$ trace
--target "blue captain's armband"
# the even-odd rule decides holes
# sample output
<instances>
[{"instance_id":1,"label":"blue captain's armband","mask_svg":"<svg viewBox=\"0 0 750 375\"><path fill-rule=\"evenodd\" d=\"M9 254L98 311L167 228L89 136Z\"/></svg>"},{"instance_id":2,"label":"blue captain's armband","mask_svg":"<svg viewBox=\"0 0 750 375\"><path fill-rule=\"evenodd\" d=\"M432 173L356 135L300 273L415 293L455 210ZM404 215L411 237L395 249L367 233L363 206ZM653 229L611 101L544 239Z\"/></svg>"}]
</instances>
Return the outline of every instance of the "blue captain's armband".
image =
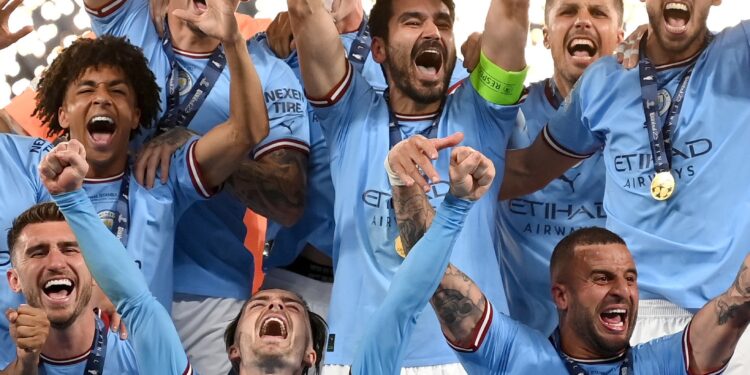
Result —
<instances>
[{"instance_id":1,"label":"blue captain's armband","mask_svg":"<svg viewBox=\"0 0 750 375\"><path fill-rule=\"evenodd\" d=\"M500 105L512 105L518 102L524 89L524 83L528 70L528 66L519 72L508 72L495 64L487 58L483 51L481 51L479 64L470 75L470 81L477 92L486 100L492 103Z\"/></svg>"}]
</instances>

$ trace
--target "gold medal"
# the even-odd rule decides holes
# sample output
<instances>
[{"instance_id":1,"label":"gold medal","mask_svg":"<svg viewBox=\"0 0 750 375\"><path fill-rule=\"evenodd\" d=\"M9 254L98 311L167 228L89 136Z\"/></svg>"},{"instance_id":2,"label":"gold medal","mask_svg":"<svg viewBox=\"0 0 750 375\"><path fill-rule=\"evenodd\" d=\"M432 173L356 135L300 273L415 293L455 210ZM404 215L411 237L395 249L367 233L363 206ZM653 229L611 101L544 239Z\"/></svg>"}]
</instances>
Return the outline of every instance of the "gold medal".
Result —
<instances>
[{"instance_id":1,"label":"gold medal","mask_svg":"<svg viewBox=\"0 0 750 375\"><path fill-rule=\"evenodd\" d=\"M400 236L398 236L395 241L395 250L397 254L403 258L407 257L406 256L406 253Z\"/></svg>"},{"instance_id":2,"label":"gold medal","mask_svg":"<svg viewBox=\"0 0 750 375\"><path fill-rule=\"evenodd\" d=\"M670 171L666 171L657 173L651 183L651 194L653 198L659 201L662 201L670 198L674 192L676 187L676 183L674 178Z\"/></svg>"}]
</instances>

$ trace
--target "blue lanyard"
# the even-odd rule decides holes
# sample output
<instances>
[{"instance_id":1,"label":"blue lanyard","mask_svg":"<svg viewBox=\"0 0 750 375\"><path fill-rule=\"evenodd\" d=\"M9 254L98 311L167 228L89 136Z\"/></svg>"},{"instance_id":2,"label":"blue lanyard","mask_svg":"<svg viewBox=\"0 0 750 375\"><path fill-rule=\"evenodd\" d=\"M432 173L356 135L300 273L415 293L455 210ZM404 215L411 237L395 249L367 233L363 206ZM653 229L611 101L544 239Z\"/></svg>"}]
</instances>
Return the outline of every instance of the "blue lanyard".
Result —
<instances>
[{"instance_id":1,"label":"blue lanyard","mask_svg":"<svg viewBox=\"0 0 750 375\"><path fill-rule=\"evenodd\" d=\"M168 25L165 19L165 27L162 45L170 63L171 69L167 82L167 108L158 124L158 132L164 132L177 126L187 127L199 109L214 86L226 64L226 58L221 48L217 47L209 58L205 68L194 84L184 100L180 104L179 83L179 73L181 69L176 60Z\"/></svg>"},{"instance_id":2,"label":"blue lanyard","mask_svg":"<svg viewBox=\"0 0 750 375\"><path fill-rule=\"evenodd\" d=\"M123 246L127 248L128 233L129 227L129 181L130 177L129 168L129 161L123 174L117 201L116 206L115 214L111 228L112 233L120 240Z\"/></svg>"},{"instance_id":3,"label":"blue lanyard","mask_svg":"<svg viewBox=\"0 0 750 375\"><path fill-rule=\"evenodd\" d=\"M102 375L107 351L107 331L102 320L97 315L95 323L95 333L90 353L89 353L85 369L83 373L85 375ZM38 368L40 374L46 374L46 370L41 361Z\"/></svg>"},{"instance_id":4,"label":"blue lanyard","mask_svg":"<svg viewBox=\"0 0 750 375\"><path fill-rule=\"evenodd\" d=\"M588 372L581 367L577 362L563 353L561 345L559 326L549 338L550 341L565 365L570 375L588 375ZM626 354L620 365L619 374L622 375L634 375L632 364L632 352L629 346L626 350Z\"/></svg>"},{"instance_id":5,"label":"blue lanyard","mask_svg":"<svg viewBox=\"0 0 750 375\"><path fill-rule=\"evenodd\" d=\"M564 100L561 96L559 91L557 88L553 78L548 78L545 83L545 94L551 106L556 110L560 107Z\"/></svg>"},{"instance_id":6,"label":"blue lanyard","mask_svg":"<svg viewBox=\"0 0 750 375\"><path fill-rule=\"evenodd\" d=\"M383 95L388 107L389 117L389 138L390 144L389 149L392 149L397 144L403 140L403 137L401 133L398 120L393 111L390 104L389 90L387 87ZM422 131L418 132L418 134L430 139L437 137L438 124L442 116L442 112L445 100L442 100L438 113L432 121L432 123L430 127Z\"/></svg>"},{"instance_id":7,"label":"blue lanyard","mask_svg":"<svg viewBox=\"0 0 750 375\"><path fill-rule=\"evenodd\" d=\"M642 100L648 134L656 173L669 172L671 168L672 150L672 132L678 121L690 77L694 71L695 60L685 71L680 81L668 112L668 116L660 131L659 126L660 118L657 106L658 85L657 80L657 71L653 64L645 55L647 35L643 35L640 45L640 54L639 69Z\"/></svg>"},{"instance_id":8,"label":"blue lanyard","mask_svg":"<svg viewBox=\"0 0 750 375\"><path fill-rule=\"evenodd\" d=\"M368 25L368 19L366 14L363 14L363 18L356 37L352 43L348 55L348 59L357 71L361 73L365 63L371 51L371 37Z\"/></svg>"}]
</instances>

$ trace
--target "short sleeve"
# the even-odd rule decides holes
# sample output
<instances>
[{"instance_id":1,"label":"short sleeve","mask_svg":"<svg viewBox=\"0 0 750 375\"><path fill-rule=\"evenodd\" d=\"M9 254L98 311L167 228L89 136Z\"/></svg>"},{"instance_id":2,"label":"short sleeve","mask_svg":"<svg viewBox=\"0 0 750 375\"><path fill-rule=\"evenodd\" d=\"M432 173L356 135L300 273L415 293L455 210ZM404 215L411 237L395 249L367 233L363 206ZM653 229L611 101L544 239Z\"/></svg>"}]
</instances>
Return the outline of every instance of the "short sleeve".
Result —
<instances>
[{"instance_id":1,"label":"short sleeve","mask_svg":"<svg viewBox=\"0 0 750 375\"><path fill-rule=\"evenodd\" d=\"M174 195L177 206L176 211L178 215L186 209L196 201L206 199L212 197L220 189L210 187L204 180L200 166L195 156L195 147L200 137L194 135L188 142L174 153L170 164L169 179L170 188Z\"/></svg>"},{"instance_id":2,"label":"short sleeve","mask_svg":"<svg viewBox=\"0 0 750 375\"><path fill-rule=\"evenodd\" d=\"M307 109L307 105L301 85L291 69L281 60L275 59L272 63L268 80L263 83L264 97L267 107L269 122L269 134L254 149L252 155L253 159L257 160L274 151L283 148L296 150L307 155L310 149L310 138Z\"/></svg>"},{"instance_id":3,"label":"short sleeve","mask_svg":"<svg viewBox=\"0 0 750 375\"><path fill-rule=\"evenodd\" d=\"M582 77L576 84L566 100L544 128L541 135L548 144L556 151L566 156L579 159L586 159L602 147L603 141L591 130L589 122L584 114L584 103L585 85L584 81L588 77Z\"/></svg>"},{"instance_id":4,"label":"short sleeve","mask_svg":"<svg viewBox=\"0 0 750 375\"><path fill-rule=\"evenodd\" d=\"M461 363L468 373L484 374L495 373L500 373L500 369L504 368L506 364L508 351L512 340L517 330L516 324L508 324L511 318L496 313L492 304L486 300L484 315L472 332L473 338L469 347L462 347L448 341L449 345L455 350Z\"/></svg>"}]
</instances>

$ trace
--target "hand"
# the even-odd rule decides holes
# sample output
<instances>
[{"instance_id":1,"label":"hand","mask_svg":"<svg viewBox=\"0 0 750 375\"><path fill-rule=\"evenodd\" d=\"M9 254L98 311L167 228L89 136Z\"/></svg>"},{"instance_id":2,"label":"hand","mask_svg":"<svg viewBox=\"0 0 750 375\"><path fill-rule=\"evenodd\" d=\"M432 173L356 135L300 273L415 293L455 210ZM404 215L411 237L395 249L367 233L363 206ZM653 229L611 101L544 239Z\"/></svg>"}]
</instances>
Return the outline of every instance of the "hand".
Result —
<instances>
[{"instance_id":1,"label":"hand","mask_svg":"<svg viewBox=\"0 0 750 375\"><path fill-rule=\"evenodd\" d=\"M82 188L83 181L88 171L89 166L86 161L86 153L82 144L76 140L72 140L68 142L63 142L59 144L43 158L39 166L39 171L41 179L48 191L53 195L74 191Z\"/></svg>"},{"instance_id":2,"label":"hand","mask_svg":"<svg viewBox=\"0 0 750 375\"><path fill-rule=\"evenodd\" d=\"M461 51L464 57L463 64L464 68L471 72L472 72L479 63L481 48L481 43L482 33L474 32L468 38L461 46Z\"/></svg>"},{"instance_id":3,"label":"hand","mask_svg":"<svg viewBox=\"0 0 750 375\"><path fill-rule=\"evenodd\" d=\"M168 0L150 0L150 12L152 19L152 21L160 37L164 35L164 25L168 7Z\"/></svg>"},{"instance_id":4,"label":"hand","mask_svg":"<svg viewBox=\"0 0 750 375\"><path fill-rule=\"evenodd\" d=\"M109 317L110 326L110 330L115 333L119 332L121 340L126 340L128 336L127 328L121 318L120 314L118 314L115 307L99 287L96 284L93 290L92 299L94 302L94 306L99 309L100 313Z\"/></svg>"},{"instance_id":5,"label":"hand","mask_svg":"<svg viewBox=\"0 0 750 375\"><path fill-rule=\"evenodd\" d=\"M648 31L648 25L641 25L622 42L618 46L615 50L615 55L618 62L626 69L632 69L638 66L639 58L639 52L640 42L645 33Z\"/></svg>"},{"instance_id":6,"label":"hand","mask_svg":"<svg viewBox=\"0 0 750 375\"><path fill-rule=\"evenodd\" d=\"M176 127L150 140L145 146L139 151L135 165L135 176L137 181L143 186L149 188L153 188L156 176L157 167L160 169L160 179L163 185L167 183L171 159L174 152L185 144L195 133L183 127Z\"/></svg>"},{"instance_id":7,"label":"hand","mask_svg":"<svg viewBox=\"0 0 750 375\"><path fill-rule=\"evenodd\" d=\"M236 18L234 14L236 7L231 0L206 0L206 10L198 10L194 5L187 9L176 9L171 13L176 17L194 26L208 36L219 39L224 45L244 39L240 33Z\"/></svg>"},{"instance_id":8,"label":"hand","mask_svg":"<svg viewBox=\"0 0 750 375\"><path fill-rule=\"evenodd\" d=\"M469 147L458 147L453 149L451 155L449 172L450 178L450 193L458 198L473 200L474 201L480 199L489 189L495 176L495 168L493 162L481 153Z\"/></svg>"},{"instance_id":9,"label":"hand","mask_svg":"<svg viewBox=\"0 0 750 375\"><path fill-rule=\"evenodd\" d=\"M390 168L406 186L411 186L416 183L425 191L429 191L430 186L423 176L419 169L434 183L440 181L440 176L434 168L431 161L437 159L439 151L445 148L455 146L463 140L463 133L459 132L445 138L429 139L420 135L416 135L400 142L392 148L387 157L387 161Z\"/></svg>"},{"instance_id":10,"label":"hand","mask_svg":"<svg viewBox=\"0 0 750 375\"><path fill-rule=\"evenodd\" d=\"M288 57L295 48L290 20L288 12L280 12L267 28L266 32L268 39L268 43L271 49L277 57L283 59Z\"/></svg>"},{"instance_id":11,"label":"hand","mask_svg":"<svg viewBox=\"0 0 750 375\"><path fill-rule=\"evenodd\" d=\"M8 0L0 0L0 49L3 49L14 43L34 30L32 26L26 26L13 33L9 31L8 22L9 18L12 13L24 0L11 0L9 3Z\"/></svg>"},{"instance_id":12,"label":"hand","mask_svg":"<svg viewBox=\"0 0 750 375\"><path fill-rule=\"evenodd\" d=\"M17 354L19 359L23 361L28 360L38 359L40 353L42 348L46 342L49 332L50 323L44 310L30 306L22 303L17 310L11 309L6 310L5 314L10 324L10 335L17 347Z\"/></svg>"}]
</instances>

